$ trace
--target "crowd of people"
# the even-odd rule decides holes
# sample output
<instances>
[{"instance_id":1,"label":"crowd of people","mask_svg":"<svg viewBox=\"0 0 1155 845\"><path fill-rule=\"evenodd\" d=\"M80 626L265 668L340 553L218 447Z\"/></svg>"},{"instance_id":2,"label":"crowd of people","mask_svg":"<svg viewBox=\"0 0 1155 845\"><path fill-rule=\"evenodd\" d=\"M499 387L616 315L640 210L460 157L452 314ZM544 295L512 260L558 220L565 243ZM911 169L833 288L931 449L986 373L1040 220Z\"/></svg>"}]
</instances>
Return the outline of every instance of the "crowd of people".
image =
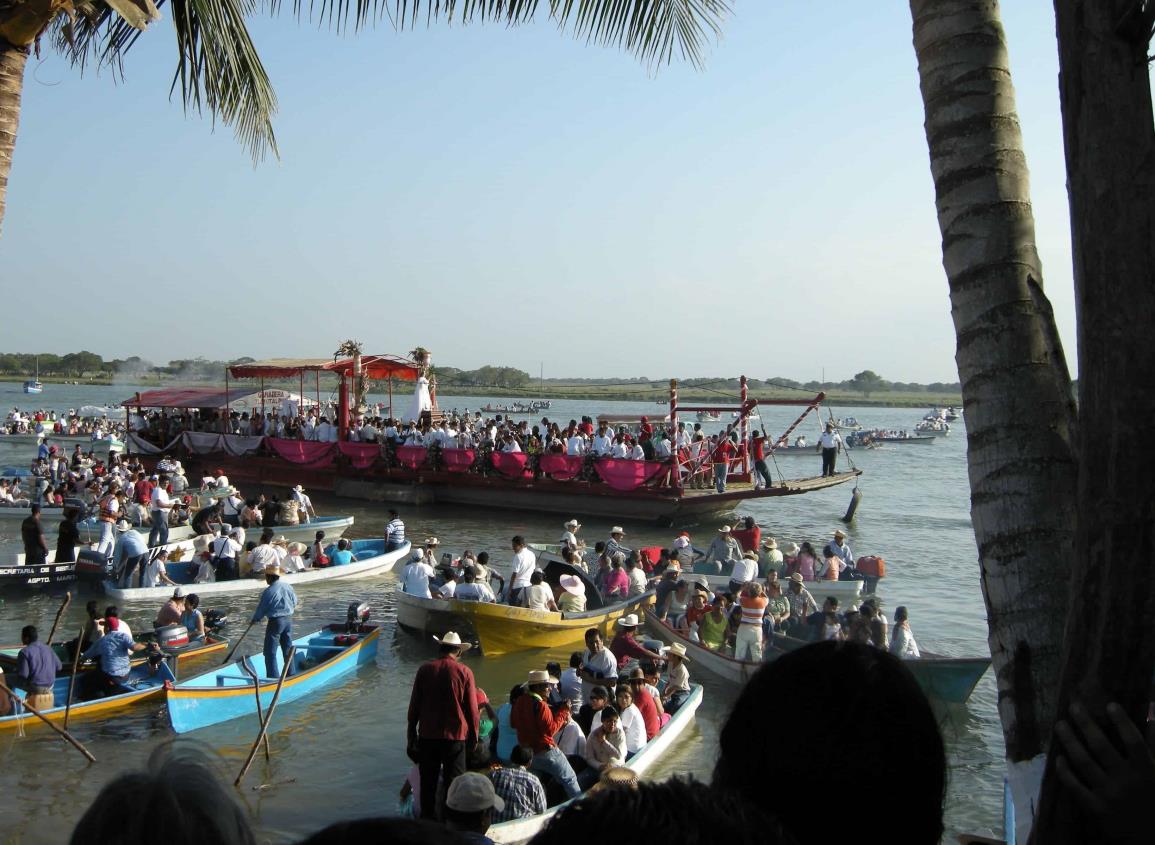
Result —
<instances>
[{"instance_id":1,"label":"crowd of people","mask_svg":"<svg viewBox=\"0 0 1155 845\"><path fill-rule=\"evenodd\" d=\"M42 438L51 436L88 437L92 440L101 440L107 437L123 434L125 426L124 422L111 420L106 414L83 416L75 409L60 413L50 409L40 409L29 411L15 407L5 417L0 427L0 438L9 435L32 434Z\"/></svg>"}]
</instances>

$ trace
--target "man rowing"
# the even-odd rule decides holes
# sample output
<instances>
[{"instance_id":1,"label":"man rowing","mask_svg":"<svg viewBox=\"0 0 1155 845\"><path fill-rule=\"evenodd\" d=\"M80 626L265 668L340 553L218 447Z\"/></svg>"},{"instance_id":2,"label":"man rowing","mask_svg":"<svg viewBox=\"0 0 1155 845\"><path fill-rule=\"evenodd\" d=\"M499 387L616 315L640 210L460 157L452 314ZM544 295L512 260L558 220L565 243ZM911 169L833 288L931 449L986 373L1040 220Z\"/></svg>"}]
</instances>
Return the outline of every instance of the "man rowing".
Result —
<instances>
[{"instance_id":1,"label":"man rowing","mask_svg":"<svg viewBox=\"0 0 1155 845\"><path fill-rule=\"evenodd\" d=\"M263 569L267 586L263 593L252 618L252 625L264 618L268 618L264 641L264 658L267 678L275 678L279 676L276 663L276 651L279 643L284 661L288 659L289 652L292 647L292 618L297 605L297 598L292 586L281 579L281 567L275 563Z\"/></svg>"}]
</instances>

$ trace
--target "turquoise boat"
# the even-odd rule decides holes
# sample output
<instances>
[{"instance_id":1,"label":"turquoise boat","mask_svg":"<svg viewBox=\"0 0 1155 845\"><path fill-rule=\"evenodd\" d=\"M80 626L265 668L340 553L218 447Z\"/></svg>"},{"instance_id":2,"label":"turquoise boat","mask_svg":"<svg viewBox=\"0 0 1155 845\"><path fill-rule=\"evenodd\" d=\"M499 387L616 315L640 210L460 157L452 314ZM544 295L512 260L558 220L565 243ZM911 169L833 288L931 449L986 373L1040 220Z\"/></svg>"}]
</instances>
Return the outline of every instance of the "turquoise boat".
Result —
<instances>
[{"instance_id":1,"label":"turquoise boat","mask_svg":"<svg viewBox=\"0 0 1155 845\"><path fill-rule=\"evenodd\" d=\"M266 712L278 687L278 678L263 677L264 657L259 654L245 657L233 663L167 686L167 708L172 728L179 734L256 713L256 702L253 674L259 679L262 712ZM285 680L278 703L287 703L303 697L351 672L360 665L375 661L380 631L378 625L352 624L335 624L293 640L295 651L290 675ZM281 654L277 652L278 675L283 665Z\"/></svg>"},{"instance_id":2,"label":"turquoise boat","mask_svg":"<svg viewBox=\"0 0 1155 845\"><path fill-rule=\"evenodd\" d=\"M118 694L83 702L74 701L69 711L69 720L94 719L109 716L137 703L153 698L159 698L164 692L166 685L174 681L175 677L164 661L154 670L146 662L132 667ZM63 723L71 678L67 676L58 676L53 685L55 706L40 710L41 714L54 723ZM16 712L0 718L0 733L43 725L40 720L17 704ZM82 682L78 679L76 687Z\"/></svg>"}]
</instances>

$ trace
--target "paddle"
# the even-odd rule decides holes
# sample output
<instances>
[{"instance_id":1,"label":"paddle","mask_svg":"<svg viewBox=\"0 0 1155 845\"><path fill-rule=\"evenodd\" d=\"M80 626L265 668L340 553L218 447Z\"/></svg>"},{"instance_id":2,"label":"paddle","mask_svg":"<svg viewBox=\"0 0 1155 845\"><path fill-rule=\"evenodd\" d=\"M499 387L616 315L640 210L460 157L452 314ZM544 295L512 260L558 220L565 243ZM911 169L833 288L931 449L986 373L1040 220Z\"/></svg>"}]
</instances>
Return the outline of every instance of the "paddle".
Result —
<instances>
[{"instance_id":1,"label":"paddle","mask_svg":"<svg viewBox=\"0 0 1155 845\"><path fill-rule=\"evenodd\" d=\"M37 709L28 703L26 699L19 699L4 683L0 682L0 692L7 694L14 699L21 700L24 707L30 712L37 717L88 758L90 762L96 762L96 758L77 740L72 735L55 724Z\"/></svg>"},{"instance_id":2,"label":"paddle","mask_svg":"<svg viewBox=\"0 0 1155 845\"><path fill-rule=\"evenodd\" d=\"M63 728L67 730L69 722L71 702L72 703L75 682L82 653L83 636L87 625L82 628L77 640L72 670L69 680L68 691L66 701L65 714L63 722Z\"/></svg>"},{"instance_id":3,"label":"paddle","mask_svg":"<svg viewBox=\"0 0 1155 845\"><path fill-rule=\"evenodd\" d=\"M284 662L275 693L270 703L269 709L262 723L259 734L250 751L246 761L237 778L234 782L234 786L239 786L252 763L262 739L266 737L267 729L278 701L284 682L292 665L296 650L295 646L290 648Z\"/></svg>"},{"instance_id":4,"label":"paddle","mask_svg":"<svg viewBox=\"0 0 1155 845\"><path fill-rule=\"evenodd\" d=\"M229 663L240 644L244 639L252 628L256 623L256 620L250 622L248 626L232 647L222 662L221 666Z\"/></svg>"},{"instance_id":5,"label":"paddle","mask_svg":"<svg viewBox=\"0 0 1155 845\"><path fill-rule=\"evenodd\" d=\"M260 697L260 683L259 678L247 659L243 658L239 662L240 668L251 677L254 683L254 689L256 705L256 709L259 723L263 724L264 719ZM270 760L271 754L267 733L264 738L264 748L266 760Z\"/></svg>"},{"instance_id":6,"label":"paddle","mask_svg":"<svg viewBox=\"0 0 1155 845\"><path fill-rule=\"evenodd\" d=\"M63 614L69 605L71 600L71 592L67 592L65 597L57 613L52 627L45 644L50 646L61 618Z\"/></svg>"}]
</instances>

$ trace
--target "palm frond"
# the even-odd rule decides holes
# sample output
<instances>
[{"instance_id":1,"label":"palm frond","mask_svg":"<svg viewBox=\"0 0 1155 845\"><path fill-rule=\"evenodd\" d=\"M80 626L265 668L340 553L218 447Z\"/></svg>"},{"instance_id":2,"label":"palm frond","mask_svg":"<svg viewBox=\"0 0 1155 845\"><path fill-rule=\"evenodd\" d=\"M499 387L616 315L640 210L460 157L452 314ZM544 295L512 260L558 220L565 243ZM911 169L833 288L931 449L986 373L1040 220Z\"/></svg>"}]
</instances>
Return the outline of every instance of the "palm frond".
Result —
<instances>
[{"instance_id":1,"label":"palm frond","mask_svg":"<svg viewBox=\"0 0 1155 845\"><path fill-rule=\"evenodd\" d=\"M276 109L276 96L245 24L245 17L257 11L257 0L170 0L169 5L177 38L178 59L171 90L180 89L184 108L201 112L206 106L213 118L233 128L236 136L259 162L269 151L276 155L277 147L271 121ZM75 19L60 18L53 37L58 48L83 70L90 60L121 75L124 55L142 33L115 12L102 0L88 0L78 4ZM165 0L157 0L157 7L165 6Z\"/></svg>"}]
</instances>

